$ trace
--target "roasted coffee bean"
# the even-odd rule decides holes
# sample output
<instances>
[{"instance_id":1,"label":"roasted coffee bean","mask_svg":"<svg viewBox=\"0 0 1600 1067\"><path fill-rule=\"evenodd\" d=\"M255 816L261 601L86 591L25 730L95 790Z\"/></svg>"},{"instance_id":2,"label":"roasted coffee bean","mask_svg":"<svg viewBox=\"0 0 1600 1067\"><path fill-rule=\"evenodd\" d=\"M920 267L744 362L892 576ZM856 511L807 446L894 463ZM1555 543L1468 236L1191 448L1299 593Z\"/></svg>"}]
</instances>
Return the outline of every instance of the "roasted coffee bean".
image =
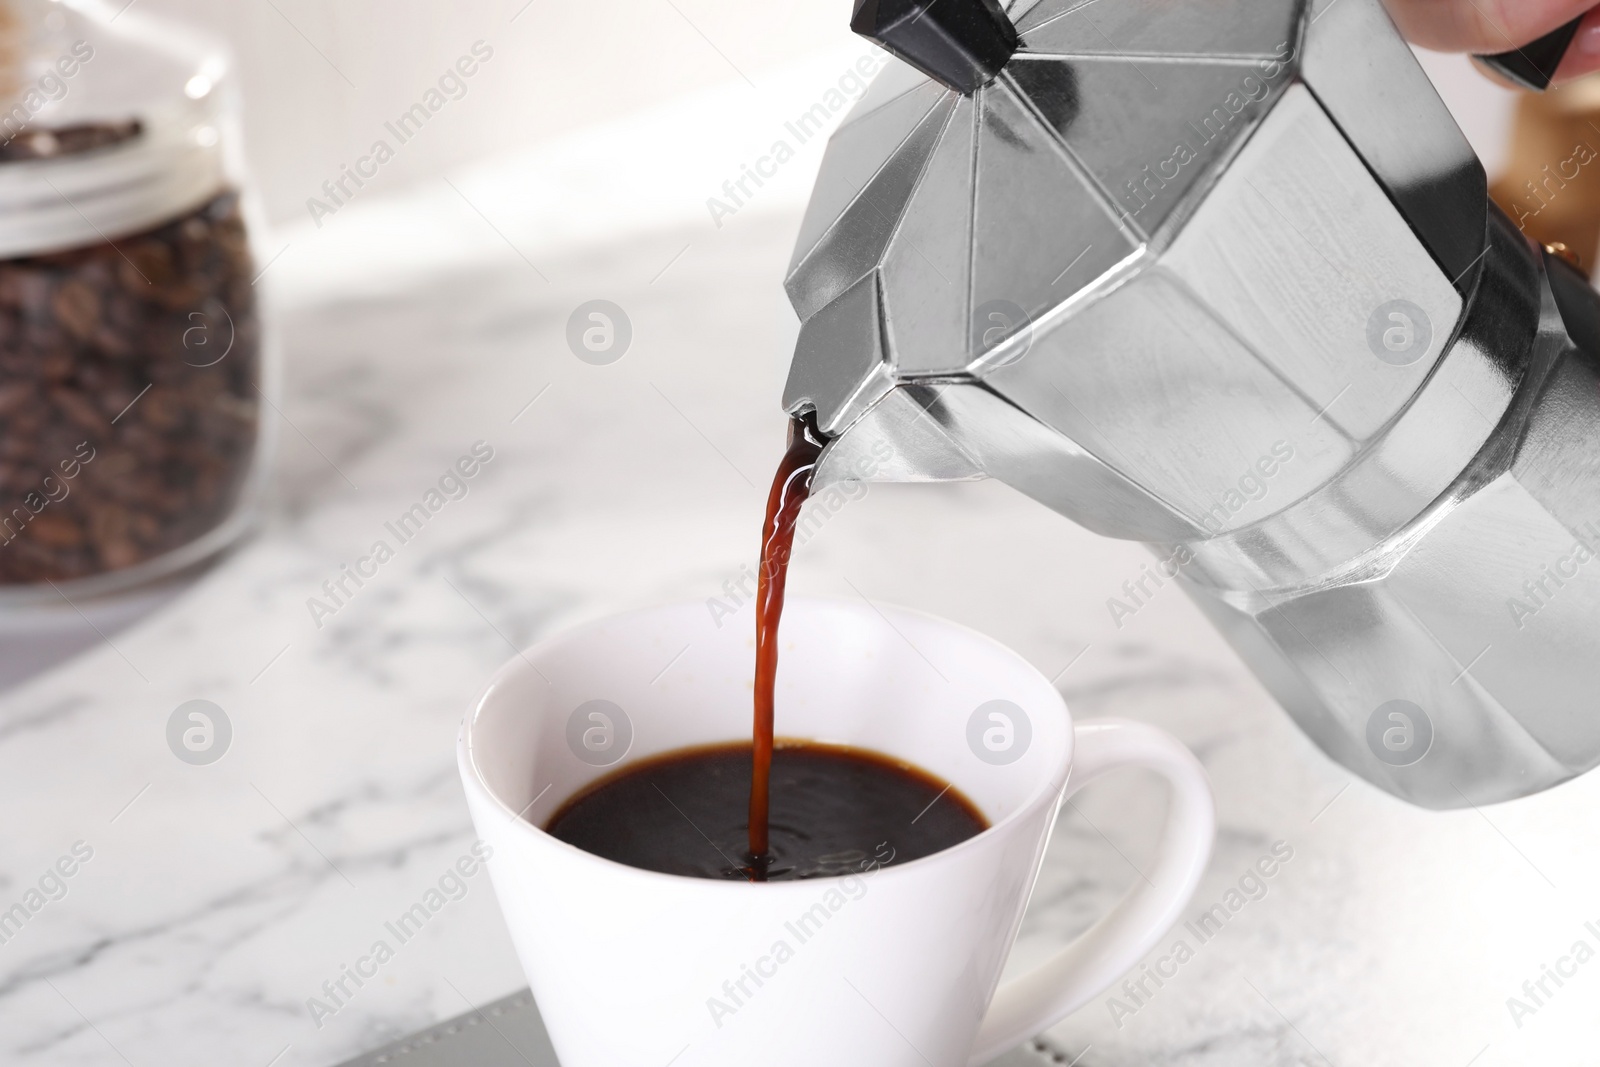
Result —
<instances>
[{"instance_id":1,"label":"roasted coffee bean","mask_svg":"<svg viewBox=\"0 0 1600 1067\"><path fill-rule=\"evenodd\" d=\"M85 577L154 560L212 531L235 511L255 460L259 431L260 334L246 234L236 194L229 192L158 228L86 248L0 261L0 586ZM56 151L87 150L139 134L136 123L102 134L57 132Z\"/></svg>"},{"instance_id":2,"label":"roasted coffee bean","mask_svg":"<svg viewBox=\"0 0 1600 1067\"><path fill-rule=\"evenodd\" d=\"M84 342L91 340L100 324L99 295L83 278L71 278L54 291L51 304L56 322L77 341Z\"/></svg>"},{"instance_id":3,"label":"roasted coffee bean","mask_svg":"<svg viewBox=\"0 0 1600 1067\"><path fill-rule=\"evenodd\" d=\"M37 395L28 384L22 383L6 384L0 383L0 417L9 416Z\"/></svg>"},{"instance_id":4,"label":"roasted coffee bean","mask_svg":"<svg viewBox=\"0 0 1600 1067\"><path fill-rule=\"evenodd\" d=\"M43 545L55 549L79 547L83 540L83 531L72 519L47 509L36 516L29 522L28 535Z\"/></svg>"},{"instance_id":5,"label":"roasted coffee bean","mask_svg":"<svg viewBox=\"0 0 1600 1067\"><path fill-rule=\"evenodd\" d=\"M119 122L102 122L27 131L0 144L0 162L10 162L56 158L107 147L138 137L142 131L142 123L136 119Z\"/></svg>"},{"instance_id":6,"label":"roasted coffee bean","mask_svg":"<svg viewBox=\"0 0 1600 1067\"><path fill-rule=\"evenodd\" d=\"M78 428L93 433L99 432L108 422L89 399L71 390L58 388L50 390L48 394L53 408Z\"/></svg>"}]
</instances>

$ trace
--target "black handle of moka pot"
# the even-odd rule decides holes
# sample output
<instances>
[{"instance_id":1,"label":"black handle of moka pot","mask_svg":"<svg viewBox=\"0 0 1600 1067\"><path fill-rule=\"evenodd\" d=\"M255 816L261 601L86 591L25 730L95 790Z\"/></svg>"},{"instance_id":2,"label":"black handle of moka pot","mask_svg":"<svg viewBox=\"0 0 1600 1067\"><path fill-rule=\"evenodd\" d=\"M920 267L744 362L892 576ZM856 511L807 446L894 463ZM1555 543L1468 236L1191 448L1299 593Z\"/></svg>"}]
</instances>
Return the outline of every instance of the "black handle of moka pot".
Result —
<instances>
[{"instance_id":1,"label":"black handle of moka pot","mask_svg":"<svg viewBox=\"0 0 1600 1067\"><path fill-rule=\"evenodd\" d=\"M1474 57L1480 63L1523 88L1541 92L1548 88L1584 17L1580 16L1556 30L1521 48L1494 55L1482 55Z\"/></svg>"},{"instance_id":2,"label":"black handle of moka pot","mask_svg":"<svg viewBox=\"0 0 1600 1067\"><path fill-rule=\"evenodd\" d=\"M971 95L994 78L1014 54L1020 41L1016 30L997 0L857 0L851 22L852 31L872 40L928 76L963 94Z\"/></svg>"}]
</instances>

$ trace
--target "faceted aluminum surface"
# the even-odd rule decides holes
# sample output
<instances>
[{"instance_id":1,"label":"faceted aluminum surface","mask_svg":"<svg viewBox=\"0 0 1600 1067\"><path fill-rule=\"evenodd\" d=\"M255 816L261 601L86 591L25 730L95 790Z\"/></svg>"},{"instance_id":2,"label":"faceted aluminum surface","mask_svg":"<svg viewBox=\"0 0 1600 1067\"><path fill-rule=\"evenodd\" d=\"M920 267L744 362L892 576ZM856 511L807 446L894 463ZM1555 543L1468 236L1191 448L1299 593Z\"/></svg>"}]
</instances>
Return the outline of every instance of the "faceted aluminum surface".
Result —
<instances>
[{"instance_id":1,"label":"faceted aluminum surface","mask_svg":"<svg viewBox=\"0 0 1600 1067\"><path fill-rule=\"evenodd\" d=\"M1199 17L1193 4L1109 2L1088 5L1041 0L1020 19L1021 46L997 78L968 96L957 93L900 63L890 64L833 137L790 266L786 287L803 322L873 272L881 272L881 318L887 325L887 359L892 380L973 373L1010 360L1036 324L1108 289L1133 267L1140 255L1167 242L1238 144L1272 107L1292 78L1292 36L1302 5L1284 0L1214 19ZM825 431L843 429L846 400L859 395L865 380L838 384L808 371L790 385L785 407L815 406ZM1248 39L1225 48L1230 22L1255 26Z\"/></svg>"},{"instance_id":2,"label":"faceted aluminum surface","mask_svg":"<svg viewBox=\"0 0 1600 1067\"><path fill-rule=\"evenodd\" d=\"M1170 0L1123 0L1113 3L1086 3L1082 0L1040 0L1018 19L1018 28L1031 49L1067 55L1172 55L1234 58L1274 54L1297 39L1299 11L1297 5L1249 0L1211 0L1205 3L1175 3Z\"/></svg>"},{"instance_id":3,"label":"faceted aluminum surface","mask_svg":"<svg viewBox=\"0 0 1600 1067\"><path fill-rule=\"evenodd\" d=\"M1541 349L1519 404L1468 473L1404 536L1385 552L1297 590L1224 590L1184 577L1187 590L1307 733L1329 754L1368 780L1419 805L1441 809L1488 803L1548 788L1600 764L1600 720L1592 706L1600 681L1594 622L1600 615L1600 461L1585 443L1600 419L1600 350L1562 338L1567 323L1578 323L1575 334L1600 322L1600 298L1556 265L1550 283L1565 305L1559 315L1547 315ZM1403 708L1404 720L1390 720L1395 707Z\"/></svg>"},{"instance_id":4,"label":"faceted aluminum surface","mask_svg":"<svg viewBox=\"0 0 1600 1067\"><path fill-rule=\"evenodd\" d=\"M787 283L804 323L784 405L814 408L831 441L818 464L817 485L848 478L876 455L877 480L938 481L993 476L1098 533L1150 543L1163 559L1184 558L1178 581L1313 740L1353 772L1407 800L1439 809L1499 801L1541 790L1600 764L1600 717L1588 706L1600 679L1600 458L1600 299L1563 265L1547 263L1487 200L1483 170L1377 0L1019 0L1009 6L1021 46L992 81L963 96L895 65L835 136Z\"/></svg>"}]
</instances>

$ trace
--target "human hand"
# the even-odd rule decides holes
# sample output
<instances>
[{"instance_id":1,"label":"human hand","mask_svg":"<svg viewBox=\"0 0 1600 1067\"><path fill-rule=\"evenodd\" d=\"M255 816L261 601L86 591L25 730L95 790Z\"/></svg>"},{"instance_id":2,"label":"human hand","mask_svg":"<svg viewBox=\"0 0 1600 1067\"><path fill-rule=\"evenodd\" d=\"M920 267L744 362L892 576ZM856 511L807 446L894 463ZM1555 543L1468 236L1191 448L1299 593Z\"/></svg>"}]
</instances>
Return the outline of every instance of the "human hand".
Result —
<instances>
[{"instance_id":1,"label":"human hand","mask_svg":"<svg viewBox=\"0 0 1600 1067\"><path fill-rule=\"evenodd\" d=\"M1494 54L1518 49L1583 15L1582 22L1552 80L1565 81L1600 69L1600 9L1594 0L1384 0L1393 18L1405 36L1415 44L1432 50Z\"/></svg>"}]
</instances>

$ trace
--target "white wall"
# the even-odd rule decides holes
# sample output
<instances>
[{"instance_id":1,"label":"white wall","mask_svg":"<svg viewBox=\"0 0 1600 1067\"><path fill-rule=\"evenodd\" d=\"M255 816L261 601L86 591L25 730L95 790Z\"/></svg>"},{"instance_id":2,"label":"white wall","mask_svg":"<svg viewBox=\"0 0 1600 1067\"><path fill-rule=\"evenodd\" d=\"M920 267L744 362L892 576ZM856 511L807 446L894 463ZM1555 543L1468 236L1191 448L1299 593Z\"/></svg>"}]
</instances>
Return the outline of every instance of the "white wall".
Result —
<instances>
[{"instance_id":1,"label":"white wall","mask_svg":"<svg viewBox=\"0 0 1600 1067\"><path fill-rule=\"evenodd\" d=\"M252 164L274 220L305 218L305 200L381 135L382 123L409 107L478 38L490 43L495 55L469 83L467 95L446 107L381 173L374 188L394 188L496 150L517 148L708 85L745 76L757 84L773 67L848 40L849 0L369 0L137 0L139 10L183 19L227 37L237 53L247 102L246 125Z\"/></svg>"},{"instance_id":2,"label":"white wall","mask_svg":"<svg viewBox=\"0 0 1600 1067\"><path fill-rule=\"evenodd\" d=\"M1418 58L1493 178L1501 167L1512 121L1516 92L1498 86L1479 74L1466 57L1417 50Z\"/></svg>"}]
</instances>

